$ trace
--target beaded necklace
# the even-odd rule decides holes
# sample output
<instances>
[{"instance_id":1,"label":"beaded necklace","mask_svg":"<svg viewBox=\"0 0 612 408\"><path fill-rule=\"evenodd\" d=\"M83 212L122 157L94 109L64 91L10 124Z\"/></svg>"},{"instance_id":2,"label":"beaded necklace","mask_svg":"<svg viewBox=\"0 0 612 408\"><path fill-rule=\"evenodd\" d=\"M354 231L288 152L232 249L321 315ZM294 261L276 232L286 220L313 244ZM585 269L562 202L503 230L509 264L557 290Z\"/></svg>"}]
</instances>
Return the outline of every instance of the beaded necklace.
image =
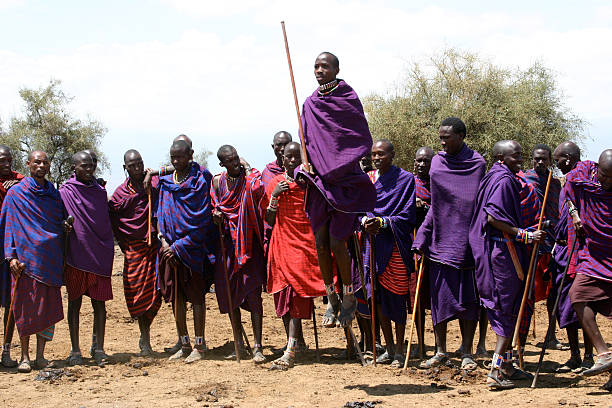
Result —
<instances>
[{"instance_id":1,"label":"beaded necklace","mask_svg":"<svg viewBox=\"0 0 612 408\"><path fill-rule=\"evenodd\" d=\"M335 90L338 86L338 82L336 79L328 83L321 85L318 90L319 95L324 96L329 94Z\"/></svg>"},{"instance_id":2,"label":"beaded necklace","mask_svg":"<svg viewBox=\"0 0 612 408\"><path fill-rule=\"evenodd\" d=\"M286 171L285 173L285 178L288 183L292 183L294 182L294 178L290 177Z\"/></svg>"},{"instance_id":3,"label":"beaded necklace","mask_svg":"<svg viewBox=\"0 0 612 408\"><path fill-rule=\"evenodd\" d=\"M175 184L181 184L188 178L190 174L188 173L180 180L178 180L178 178L176 170L175 170L173 174L173 180Z\"/></svg>"}]
</instances>

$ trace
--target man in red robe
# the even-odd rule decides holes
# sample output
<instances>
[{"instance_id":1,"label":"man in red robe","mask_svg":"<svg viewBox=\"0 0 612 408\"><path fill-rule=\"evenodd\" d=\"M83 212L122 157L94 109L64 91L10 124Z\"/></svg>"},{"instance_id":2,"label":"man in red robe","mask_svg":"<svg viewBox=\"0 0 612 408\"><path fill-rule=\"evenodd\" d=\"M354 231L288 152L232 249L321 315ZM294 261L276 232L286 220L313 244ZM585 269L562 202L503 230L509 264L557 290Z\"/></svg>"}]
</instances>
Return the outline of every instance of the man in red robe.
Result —
<instances>
[{"instance_id":1,"label":"man in red robe","mask_svg":"<svg viewBox=\"0 0 612 408\"><path fill-rule=\"evenodd\" d=\"M286 369L293 366L296 352L300 349L300 340L304 342L301 327L301 319L310 319L313 306L313 298L325 295L325 287L319 268L313 232L304 209L305 191L298 187L292 176L293 172L301 163L300 145L292 141L286 145L283 155L283 167L287 170L283 174L276 176L267 187L265 204L267 204L266 219L269 225L273 228L268 253L268 270L267 291L273 294L277 316L282 317L288 328L288 342L283 356L273 362L270 369Z\"/></svg>"},{"instance_id":2,"label":"man in red robe","mask_svg":"<svg viewBox=\"0 0 612 408\"><path fill-rule=\"evenodd\" d=\"M141 155L135 150L128 150L124 155L124 170L128 172L128 177L115 191L109 202L109 208L114 235L125 257L124 261L123 278L125 298L130 315L138 321L140 332L139 348L142 355L149 355L153 352L150 343L150 326L161 305L161 297L156 288L156 278L155 269L159 243L156 237L157 228L152 219L154 210L148 208L157 202L158 190L155 185L148 196L143 186L144 172L144 165ZM148 246L148 239L152 241Z\"/></svg>"}]
</instances>

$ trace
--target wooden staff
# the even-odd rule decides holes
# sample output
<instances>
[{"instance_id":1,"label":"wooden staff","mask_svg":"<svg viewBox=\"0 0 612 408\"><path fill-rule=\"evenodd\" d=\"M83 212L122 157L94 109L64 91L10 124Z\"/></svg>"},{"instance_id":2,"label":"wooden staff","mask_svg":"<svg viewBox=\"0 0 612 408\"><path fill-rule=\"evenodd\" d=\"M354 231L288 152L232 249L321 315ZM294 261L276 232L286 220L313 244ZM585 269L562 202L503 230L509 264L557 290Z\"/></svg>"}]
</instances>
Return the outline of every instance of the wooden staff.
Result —
<instances>
[{"instance_id":1,"label":"wooden staff","mask_svg":"<svg viewBox=\"0 0 612 408\"><path fill-rule=\"evenodd\" d=\"M359 357L361 362L362 366L366 366L368 364L367 363L359 345L358 341L353 331L351 326L347 326L345 329L345 334L347 338L347 339L351 339ZM350 351L349 349L349 353L350 355Z\"/></svg>"},{"instance_id":2,"label":"wooden staff","mask_svg":"<svg viewBox=\"0 0 612 408\"><path fill-rule=\"evenodd\" d=\"M282 30L283 34L285 47L289 69L293 92L294 100L296 111L299 128L299 135L301 144L302 162L304 168L307 172L311 172L311 167L308 159L304 137L300 111L297 95L295 83L290 54L287 38L284 21L281 21Z\"/></svg>"},{"instance_id":3,"label":"wooden staff","mask_svg":"<svg viewBox=\"0 0 612 408\"><path fill-rule=\"evenodd\" d=\"M150 247L152 244L151 231L152 233L151 227L152 229L151 223L152 225L152 219L151 198L151 191L150 189L147 193L148 197L148 226L147 245Z\"/></svg>"},{"instance_id":4,"label":"wooden staff","mask_svg":"<svg viewBox=\"0 0 612 408\"><path fill-rule=\"evenodd\" d=\"M228 311L232 328L234 339L234 345L236 357L237 362L240 363L240 355L239 346L241 337L241 333L238 332L239 329L237 323L240 323L240 327L242 322L234 322L232 306L233 305L230 287L229 275L228 273L226 259L227 259L225 246L223 229L221 225L218 225L219 234L220 238L221 254L221 261L223 265L225 283L226 285L226 293L228 305Z\"/></svg>"},{"instance_id":5,"label":"wooden staff","mask_svg":"<svg viewBox=\"0 0 612 408\"><path fill-rule=\"evenodd\" d=\"M368 298L365 283L366 285L366 277L364 271L363 259L361 255L362 253L358 232L353 232L353 239L358 268L360 274L360 278L362 283L361 288L362 294L366 303ZM373 337L372 341L373 347L374 365L376 365L376 357L375 334L375 328L373 328ZM371 321L374 322L374 320Z\"/></svg>"},{"instance_id":6,"label":"wooden staff","mask_svg":"<svg viewBox=\"0 0 612 408\"><path fill-rule=\"evenodd\" d=\"M419 332L418 328L422 326L421 317L421 305L419 299L416 312L413 308L413 313L417 313L416 317L417 333L418 340L419 346L419 352L422 359L425 351L424 339L424 335L423 331L419 337ZM418 271L418 262L416 252L413 256L414 260L414 268L415 272ZM416 239L417 229L416 230L416 226L413 231L413 243Z\"/></svg>"},{"instance_id":7,"label":"wooden staff","mask_svg":"<svg viewBox=\"0 0 612 408\"><path fill-rule=\"evenodd\" d=\"M520 325L524 311L526 302L528 297L529 289L532 283L534 274L533 273L534 262L539 246L539 242L535 242L532 250L526 283L515 327L512 345L513 349L516 345L518 351L520 368L523 369L523 358L520 341L519 332ZM552 175L552 171L549 170L549 172L542 206L539 218L537 230L539 231L541 228L545 211Z\"/></svg>"},{"instance_id":8,"label":"wooden staff","mask_svg":"<svg viewBox=\"0 0 612 408\"><path fill-rule=\"evenodd\" d=\"M313 300L312 309L312 316L314 333L316 352L316 356L317 362L320 362L320 356L319 343L317 325L315 313L315 309L314 302Z\"/></svg>"},{"instance_id":9,"label":"wooden staff","mask_svg":"<svg viewBox=\"0 0 612 408\"><path fill-rule=\"evenodd\" d=\"M376 343L375 314L375 299L374 276L376 263L374 257L375 253L374 246L374 234L370 234L370 274L371 296L371 325L372 341L373 363L375 367L376 365L377 354L376 347Z\"/></svg>"},{"instance_id":10,"label":"wooden staff","mask_svg":"<svg viewBox=\"0 0 612 408\"><path fill-rule=\"evenodd\" d=\"M543 342L536 370L531 386L531 388L535 388L541 368L546 350L547 344L554 332L554 321L549 321L549 323L547 331L544 342ZM568 257L568 261L564 269L562 277L557 293L555 301L551 315L554 316L558 308L561 292L563 288L570 262L576 247L577 239L575 239L573 243Z\"/></svg>"},{"instance_id":11,"label":"wooden staff","mask_svg":"<svg viewBox=\"0 0 612 408\"><path fill-rule=\"evenodd\" d=\"M405 359L403 370L407 369L411 348L411 344L415 322L415 314L414 312L418 303L419 295L420 291L420 287L425 260L425 258L423 255L420 265L418 273L417 280L413 310L410 328L408 344L407 353Z\"/></svg>"}]
</instances>

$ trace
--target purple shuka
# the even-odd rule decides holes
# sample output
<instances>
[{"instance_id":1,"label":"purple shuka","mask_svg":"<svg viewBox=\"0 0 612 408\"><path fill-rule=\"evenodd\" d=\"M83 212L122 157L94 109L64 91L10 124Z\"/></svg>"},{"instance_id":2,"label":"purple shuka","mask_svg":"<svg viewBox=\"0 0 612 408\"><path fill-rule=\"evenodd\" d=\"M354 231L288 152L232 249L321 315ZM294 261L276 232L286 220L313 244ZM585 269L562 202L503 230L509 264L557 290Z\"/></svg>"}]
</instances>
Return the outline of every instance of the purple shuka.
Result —
<instances>
[{"instance_id":1,"label":"purple shuka","mask_svg":"<svg viewBox=\"0 0 612 408\"><path fill-rule=\"evenodd\" d=\"M355 226L356 214L372 210L376 202L376 192L367 175L361 170L359 162L362 157L371 154L372 140L361 102L353 89L342 80L338 80L338 86L330 95L320 96L316 90L303 104L302 119L305 143L309 161L314 168L314 175L299 170L300 175L308 180L309 190L305 209L315 232L329 219L337 214L344 216L342 221L330 226L330 233L338 239L347 239L353 231Z\"/></svg>"},{"instance_id":2,"label":"purple shuka","mask_svg":"<svg viewBox=\"0 0 612 408\"><path fill-rule=\"evenodd\" d=\"M13 291L17 290L13 311L20 336L26 336L40 332L63 319L61 292L63 264L63 206L59 193L50 182L46 181L44 186L39 185L32 177L26 177L18 184L10 189L6 195L0 216L0 230L4 241L3 258L10 259L15 258L26 265L22 278L18 282L17 289L13 281ZM6 273L10 273L7 268Z\"/></svg>"},{"instance_id":3,"label":"purple shuka","mask_svg":"<svg viewBox=\"0 0 612 408\"><path fill-rule=\"evenodd\" d=\"M428 277L433 325L456 318L471 320L478 320L479 310L473 271L474 263L468 241L470 224L478 187L486 169L486 163L482 156L464 144L458 155L451 155L445 152L440 152L433 157L430 172L431 205L424 220L417 233L413 248L419 249L429 258Z\"/></svg>"},{"instance_id":4,"label":"purple shuka","mask_svg":"<svg viewBox=\"0 0 612 408\"><path fill-rule=\"evenodd\" d=\"M477 192L480 182L486 172L486 163L482 156L464 144L458 155L451 155L442 151L433 157L430 170L431 206L417 234L413 247L422 251L432 260L459 269L472 269L474 265L468 242L468 235Z\"/></svg>"},{"instance_id":5,"label":"purple shuka","mask_svg":"<svg viewBox=\"0 0 612 408\"><path fill-rule=\"evenodd\" d=\"M491 226L487 221L488 214L495 219L517 227L521 225L520 190L521 186L519 181L506 165L496 162L482 180L477 197L475 210L469 235L469 240L476 266L475 275L478 291L482 305L486 308L493 331L504 338L512 337L520 304L523 285L517 274L502 232ZM521 264L524 264L526 257L525 248L522 244L514 243Z\"/></svg>"},{"instance_id":6,"label":"purple shuka","mask_svg":"<svg viewBox=\"0 0 612 408\"><path fill-rule=\"evenodd\" d=\"M108 207L107 191L94 180L89 184L85 184L77 180L74 174L61 186L59 191L67 213L74 217L73 233L69 235L69 248L66 259L67 264L83 271L106 277L111 277L114 253L114 242Z\"/></svg>"},{"instance_id":7,"label":"purple shuka","mask_svg":"<svg viewBox=\"0 0 612 408\"><path fill-rule=\"evenodd\" d=\"M564 190L566 197L577 207L584 229L584 236L578 239L576 251L576 274L582 274L600 280L612 282L612 191L603 190L600 183L591 179L576 177L572 178L568 177Z\"/></svg>"}]
</instances>

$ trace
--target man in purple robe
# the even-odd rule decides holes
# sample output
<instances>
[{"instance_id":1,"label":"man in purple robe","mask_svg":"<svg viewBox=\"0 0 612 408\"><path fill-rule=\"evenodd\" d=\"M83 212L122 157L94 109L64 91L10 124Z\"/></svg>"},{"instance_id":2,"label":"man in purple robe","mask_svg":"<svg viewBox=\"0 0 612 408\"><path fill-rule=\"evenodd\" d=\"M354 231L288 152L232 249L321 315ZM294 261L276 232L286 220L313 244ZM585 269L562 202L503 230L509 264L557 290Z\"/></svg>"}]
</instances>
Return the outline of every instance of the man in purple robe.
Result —
<instances>
[{"instance_id":1,"label":"man in purple robe","mask_svg":"<svg viewBox=\"0 0 612 408\"><path fill-rule=\"evenodd\" d=\"M149 196L143 187L144 167L142 157L138 151L131 149L124 154L124 170L128 172L128 177L115 191L109 201L109 208L114 235L124 255L123 279L125 298L130 316L138 321L140 332L139 346L141 355L145 356L153 354L150 342L150 326L161 305L161 297L156 287L156 266L159 243L157 239L157 229L152 206L157 202L158 195L157 180Z\"/></svg>"},{"instance_id":2,"label":"man in purple robe","mask_svg":"<svg viewBox=\"0 0 612 408\"><path fill-rule=\"evenodd\" d=\"M209 186L198 164L192 161L192 150L184 140L178 140L173 143L169 150L174 172L160 178L157 216L161 246L158 255L157 274L160 291L165 301L173 304L177 334L181 342L181 348L170 356L170 360L184 359L184 363L191 363L203 359L207 347L204 339L205 327L205 296L207 289L206 271L211 273L213 269L204 266L215 258L207 241L212 224ZM191 347L186 319L188 300L193 307L195 341L195 347Z\"/></svg>"},{"instance_id":3,"label":"man in purple robe","mask_svg":"<svg viewBox=\"0 0 612 408\"><path fill-rule=\"evenodd\" d=\"M44 357L45 343L53 339L54 325L64 318L61 295L63 256L63 205L59 194L52 184L45 179L50 167L50 163L45 152L35 151L29 154L26 164L30 171L30 176L8 191L0 216L0 229L4 243L3 252L10 266L10 272L13 278L12 291L14 295L13 313L21 342L21 360L18 367L18 372L30 372L29 340L31 335L37 334L36 367L41 369L47 366L48 362Z\"/></svg>"},{"instance_id":4,"label":"man in purple robe","mask_svg":"<svg viewBox=\"0 0 612 408\"><path fill-rule=\"evenodd\" d=\"M597 180L588 179L589 173L586 166L579 166L572 172L583 171L568 178L563 190L564 196L568 203L569 212L572 217L577 239L576 252L576 276L570 291L570 299L583 329L597 350L597 359L591 368L583 371L582 375L591 376L612 370L612 353L603 338L595 319L596 313L612 319L612 149L607 149L600 156L596 172Z\"/></svg>"},{"instance_id":5,"label":"man in purple robe","mask_svg":"<svg viewBox=\"0 0 612 408\"><path fill-rule=\"evenodd\" d=\"M311 168L298 173L306 179L308 188L305 209L315 234L318 258L329 302L323 320L324 327L334 327L337 323L343 327L349 326L354 317L357 306L351 268L351 261L347 242L358 226L358 214L373 210L376 200L376 192L368 176L360 169L360 160L371 153L372 140L361 102L353 89L345 81L336 78L339 71L339 62L337 56L325 51L317 57L314 66L315 76L320 86L303 104L302 119L306 151ZM343 284L342 291L342 303L335 289L332 270L332 252L335 258Z\"/></svg>"},{"instance_id":6,"label":"man in purple robe","mask_svg":"<svg viewBox=\"0 0 612 408\"><path fill-rule=\"evenodd\" d=\"M429 261L429 286L431 310L436 342L436 355L421 364L421 368L428 368L445 363L448 359L446 347L447 322L458 318L462 329L462 368L474 370L477 366L472 356L473 337L479 316L478 299L474 282L474 262L468 242L469 228L479 183L485 172L486 164L481 155L469 148L464 142L466 135L466 125L458 118L451 117L442 121L438 132L443 150L432 159L430 171L431 205L423 223L417 233L413 248L425 256Z\"/></svg>"},{"instance_id":7,"label":"man in purple robe","mask_svg":"<svg viewBox=\"0 0 612 408\"><path fill-rule=\"evenodd\" d=\"M569 291L574 281L575 275L575 268L569 267L563 288L560 287L563 272L570 261L568 244L574 238L572 217L569 213L568 204L565 198L565 193L561 190L558 201L559 221L555 228L555 237L556 243L552 252L551 267L551 276L554 281L554 293L560 290L557 318L559 322L559 326L566 329L570 350L570 359L564 364L557 368L557 372L565 372L572 371L578 373L590 368L594 364L593 351L593 345L583 330L584 344L584 357L580 359L579 330L581 326L570 300ZM553 158L557 167L561 170L565 177L562 181L575 178L586 178L591 181L597 182L596 163L588 160L582 161L579 147L575 143L567 141L560 144L553 152Z\"/></svg>"},{"instance_id":8,"label":"man in purple robe","mask_svg":"<svg viewBox=\"0 0 612 408\"><path fill-rule=\"evenodd\" d=\"M410 294L409 277L413 270L414 263L411 250L413 229L416 222L415 189L414 177L411 173L392 165L395 153L393 145L389 140L380 140L372 147L372 161L376 170L368 173L377 191L377 200L376 207L362 218L362 225L366 233L364 250L364 267L368 277L371 272L370 263L370 246L374 243L374 263L375 278L377 283L375 296L377 313L386 343L386 351L378 357L377 362L383 364L390 364L394 367L401 367L405 359L402 352L407 316L407 310L410 306ZM364 282L369 298L372 294L370 282ZM395 323L395 339L394 339L391 321Z\"/></svg>"},{"instance_id":9,"label":"man in purple robe","mask_svg":"<svg viewBox=\"0 0 612 408\"><path fill-rule=\"evenodd\" d=\"M494 389L506 389L514 387L512 380L528 379L530 375L513 367L510 346L522 297L525 276L523 265L528 256L525 244L541 241L545 235L544 231L529 232L521 228L520 183L515 175L520 171L522 162L522 148L517 142L509 140L496 143L494 149L497 160L482 180L478 191L475 210L469 235L469 240L476 266L475 274L478 291L482 306L486 309L491 326L497 337L497 341L487 382L487 386Z\"/></svg>"},{"instance_id":10,"label":"man in purple robe","mask_svg":"<svg viewBox=\"0 0 612 408\"><path fill-rule=\"evenodd\" d=\"M105 301L112 299L111 277L114 252L114 243L108 208L106 189L98 184L94 177L94 167L91 155L84 152L78 152L73 155L72 164L74 173L59 189L67 214L74 216L74 233L70 235L66 259L65 280L68 296L68 321L72 348L68 360L71 365L83 364L79 339L79 317L83 294L90 297L94 313L94 318L91 353L97 364L102 365L108 361L108 357L104 351L104 341L106 318Z\"/></svg>"}]
</instances>

